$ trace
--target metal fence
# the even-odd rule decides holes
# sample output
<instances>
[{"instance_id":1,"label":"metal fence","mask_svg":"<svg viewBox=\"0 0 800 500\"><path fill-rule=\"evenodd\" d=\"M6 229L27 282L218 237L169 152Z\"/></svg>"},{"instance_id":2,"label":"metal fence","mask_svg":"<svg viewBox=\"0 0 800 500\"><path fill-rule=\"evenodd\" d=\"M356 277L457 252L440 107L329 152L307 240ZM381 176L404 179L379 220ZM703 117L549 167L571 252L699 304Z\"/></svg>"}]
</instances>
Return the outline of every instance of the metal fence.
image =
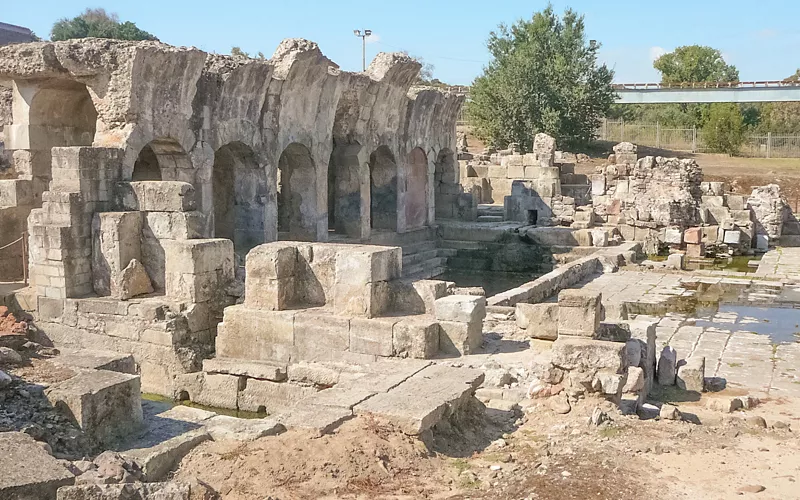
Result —
<instances>
[{"instance_id":1,"label":"metal fence","mask_svg":"<svg viewBox=\"0 0 800 500\"><path fill-rule=\"evenodd\" d=\"M664 127L657 123L638 123L604 120L597 134L599 140L614 142L628 141L638 145L676 151L703 152L708 152L709 148L704 143L701 131L694 127L690 128L676 128ZM777 158L800 158L800 134L768 134L747 134L741 147L739 155L750 157Z\"/></svg>"}]
</instances>

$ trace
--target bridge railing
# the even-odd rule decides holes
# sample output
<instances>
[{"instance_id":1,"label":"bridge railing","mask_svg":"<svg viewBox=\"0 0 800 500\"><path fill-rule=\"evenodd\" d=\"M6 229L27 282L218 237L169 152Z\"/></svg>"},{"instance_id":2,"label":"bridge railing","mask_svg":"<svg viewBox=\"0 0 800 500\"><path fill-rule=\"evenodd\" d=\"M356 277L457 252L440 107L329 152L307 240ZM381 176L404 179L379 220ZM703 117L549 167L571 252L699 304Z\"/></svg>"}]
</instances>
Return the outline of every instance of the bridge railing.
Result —
<instances>
[{"instance_id":1,"label":"bridge railing","mask_svg":"<svg viewBox=\"0 0 800 500\"><path fill-rule=\"evenodd\" d=\"M681 89L731 89L762 88L793 87L800 87L800 81L759 81L737 82L690 82L666 83L624 83L612 84L612 88L616 90L658 90Z\"/></svg>"}]
</instances>

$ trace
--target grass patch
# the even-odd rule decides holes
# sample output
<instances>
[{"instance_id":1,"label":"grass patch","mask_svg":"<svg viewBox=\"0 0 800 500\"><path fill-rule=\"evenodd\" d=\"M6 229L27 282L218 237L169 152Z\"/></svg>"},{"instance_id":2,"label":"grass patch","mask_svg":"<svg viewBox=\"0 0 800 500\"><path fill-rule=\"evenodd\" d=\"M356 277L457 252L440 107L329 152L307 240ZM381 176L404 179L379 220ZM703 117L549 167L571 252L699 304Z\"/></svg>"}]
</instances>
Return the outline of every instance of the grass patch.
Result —
<instances>
[{"instance_id":1,"label":"grass patch","mask_svg":"<svg viewBox=\"0 0 800 500\"><path fill-rule=\"evenodd\" d=\"M604 438L610 438L608 439L614 438L622 434L622 430L618 427L606 426L599 429L598 432L599 435Z\"/></svg>"},{"instance_id":2,"label":"grass patch","mask_svg":"<svg viewBox=\"0 0 800 500\"><path fill-rule=\"evenodd\" d=\"M471 465L467 460L463 459L455 459L450 463L459 474L470 469Z\"/></svg>"},{"instance_id":3,"label":"grass patch","mask_svg":"<svg viewBox=\"0 0 800 500\"><path fill-rule=\"evenodd\" d=\"M738 362L734 362L732 363L728 363L728 366L734 368L738 367L742 367L743 365L743 364Z\"/></svg>"}]
</instances>

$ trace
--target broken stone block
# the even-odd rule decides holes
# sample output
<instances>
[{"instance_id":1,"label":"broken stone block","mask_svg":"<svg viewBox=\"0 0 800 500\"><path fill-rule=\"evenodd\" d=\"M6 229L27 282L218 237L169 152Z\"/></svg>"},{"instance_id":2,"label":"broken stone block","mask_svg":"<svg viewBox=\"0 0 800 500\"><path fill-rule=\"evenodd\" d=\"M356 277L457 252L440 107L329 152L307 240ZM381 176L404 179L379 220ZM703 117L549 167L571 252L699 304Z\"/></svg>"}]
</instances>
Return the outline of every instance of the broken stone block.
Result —
<instances>
[{"instance_id":1,"label":"broken stone block","mask_svg":"<svg viewBox=\"0 0 800 500\"><path fill-rule=\"evenodd\" d=\"M210 374L225 374L243 376L251 378L275 381L277 382L284 381L287 377L287 370L285 365L278 365L273 362L259 361L250 361L239 359L217 358L203 360L203 371Z\"/></svg>"},{"instance_id":2,"label":"broken stone block","mask_svg":"<svg viewBox=\"0 0 800 500\"><path fill-rule=\"evenodd\" d=\"M682 270L684 266L684 255L679 253L673 253L668 256L666 262L666 267L669 269Z\"/></svg>"},{"instance_id":3,"label":"broken stone block","mask_svg":"<svg viewBox=\"0 0 800 500\"><path fill-rule=\"evenodd\" d=\"M233 409L237 409L238 392L244 385L245 377L223 374L209 374L202 372L177 375L174 384L176 396L185 391L189 400L196 403L212 407Z\"/></svg>"},{"instance_id":4,"label":"broken stone block","mask_svg":"<svg viewBox=\"0 0 800 500\"><path fill-rule=\"evenodd\" d=\"M132 260L141 260L142 217L140 212L104 212L95 214L92 221L92 276L94 289L97 294L103 296L110 296L119 298L121 294L120 287L122 273Z\"/></svg>"},{"instance_id":5,"label":"broken stone block","mask_svg":"<svg viewBox=\"0 0 800 500\"><path fill-rule=\"evenodd\" d=\"M624 302L604 302L603 306L605 314L605 321L621 321L628 320L629 316L628 315L627 304Z\"/></svg>"},{"instance_id":6,"label":"broken stone block","mask_svg":"<svg viewBox=\"0 0 800 500\"><path fill-rule=\"evenodd\" d=\"M630 325L624 323L601 322L593 339L614 342L627 342L631 337Z\"/></svg>"},{"instance_id":7,"label":"broken stone block","mask_svg":"<svg viewBox=\"0 0 800 500\"><path fill-rule=\"evenodd\" d=\"M694 227L685 230L683 237L683 241L688 244L699 244L703 242L703 232L702 228L698 227Z\"/></svg>"},{"instance_id":8,"label":"broken stone block","mask_svg":"<svg viewBox=\"0 0 800 500\"><path fill-rule=\"evenodd\" d=\"M223 322L218 325L216 340L216 355L222 358L285 362L290 359L295 342L294 327L294 319L297 311L268 311L254 310L242 305L236 305L225 308Z\"/></svg>"},{"instance_id":9,"label":"broken stone block","mask_svg":"<svg viewBox=\"0 0 800 500\"><path fill-rule=\"evenodd\" d=\"M681 245L683 238L683 233L680 228L670 227L665 229L664 238L664 242L671 245Z\"/></svg>"},{"instance_id":10,"label":"broken stone block","mask_svg":"<svg viewBox=\"0 0 800 500\"><path fill-rule=\"evenodd\" d=\"M144 266L136 259L132 259L127 266L122 272L119 279L119 299L126 300L141 295L153 293L154 289L148 274Z\"/></svg>"},{"instance_id":11,"label":"broken stone block","mask_svg":"<svg viewBox=\"0 0 800 500\"><path fill-rule=\"evenodd\" d=\"M591 192L592 196L601 196L605 195L606 191L606 176L602 174L596 174L591 176Z\"/></svg>"},{"instance_id":12,"label":"broken stone block","mask_svg":"<svg viewBox=\"0 0 800 500\"><path fill-rule=\"evenodd\" d=\"M609 241L608 232L604 229L599 228L590 230L592 241L592 245L595 247L604 247L608 246L608 239Z\"/></svg>"},{"instance_id":13,"label":"broken stone block","mask_svg":"<svg viewBox=\"0 0 800 500\"><path fill-rule=\"evenodd\" d=\"M305 398L317 392L316 388L289 383L278 383L266 380L244 379L246 385L239 391L238 404L238 409L255 412L266 412L272 414L284 411L292 407Z\"/></svg>"},{"instance_id":14,"label":"broken stone block","mask_svg":"<svg viewBox=\"0 0 800 500\"><path fill-rule=\"evenodd\" d=\"M320 436L331 433L344 422L354 417L351 409L333 406L309 405L303 401L296 406L281 414L276 417L287 429L303 429L308 431L312 431L315 435Z\"/></svg>"},{"instance_id":15,"label":"broken stone block","mask_svg":"<svg viewBox=\"0 0 800 500\"><path fill-rule=\"evenodd\" d=\"M393 329L397 320L390 318L375 318L371 319L361 318L352 318L350 321L350 330L349 351L357 353L388 357L394 355L393 336Z\"/></svg>"},{"instance_id":16,"label":"broken stone block","mask_svg":"<svg viewBox=\"0 0 800 500\"><path fill-rule=\"evenodd\" d=\"M677 366L677 352L670 346L665 346L661 352L658 362L657 380L660 385L667 386L675 385Z\"/></svg>"},{"instance_id":17,"label":"broken stone block","mask_svg":"<svg viewBox=\"0 0 800 500\"><path fill-rule=\"evenodd\" d=\"M637 366L629 366L627 378L623 391L625 393L632 393L636 394L642 391L645 387L645 378L643 369Z\"/></svg>"},{"instance_id":18,"label":"broken stone block","mask_svg":"<svg viewBox=\"0 0 800 500\"><path fill-rule=\"evenodd\" d=\"M435 300L435 311L436 319L444 321L471 323L476 322L482 322L486 315L486 300L485 296L470 295L451 295Z\"/></svg>"},{"instance_id":19,"label":"broken stone block","mask_svg":"<svg viewBox=\"0 0 800 500\"><path fill-rule=\"evenodd\" d=\"M517 327L527 330L528 335L533 338L545 340L555 340L558 336L558 322L559 308L558 304L552 303L542 303L530 304L521 302L516 304L515 314Z\"/></svg>"},{"instance_id":20,"label":"broken stone block","mask_svg":"<svg viewBox=\"0 0 800 500\"><path fill-rule=\"evenodd\" d=\"M626 341L626 363L628 367L639 367L642 360L643 342L636 338Z\"/></svg>"},{"instance_id":21,"label":"broken stone block","mask_svg":"<svg viewBox=\"0 0 800 500\"><path fill-rule=\"evenodd\" d=\"M136 181L134 182L119 182L115 187L115 198L116 204L125 210L148 212L183 212L195 210L197 206L194 187L190 183L177 181Z\"/></svg>"},{"instance_id":22,"label":"broken stone block","mask_svg":"<svg viewBox=\"0 0 800 500\"><path fill-rule=\"evenodd\" d=\"M606 371L600 371L595 374L592 384L594 390L608 396L621 396L626 380L626 374L613 373Z\"/></svg>"},{"instance_id":23,"label":"broken stone block","mask_svg":"<svg viewBox=\"0 0 800 500\"><path fill-rule=\"evenodd\" d=\"M409 318L404 318L394 324L393 335L393 340L394 350L397 356L406 356L418 359L430 359L439 351L440 331L439 323L431 319L417 318L411 317Z\"/></svg>"},{"instance_id":24,"label":"broken stone block","mask_svg":"<svg viewBox=\"0 0 800 500\"><path fill-rule=\"evenodd\" d=\"M100 443L111 444L142 426L143 418L141 402L140 376L102 370L82 372L65 381L52 385L45 391L45 395L50 403L75 421L84 432Z\"/></svg>"},{"instance_id":25,"label":"broken stone block","mask_svg":"<svg viewBox=\"0 0 800 500\"><path fill-rule=\"evenodd\" d=\"M559 312L558 335L593 337L599 326L602 314L601 295L602 294L572 289L561 290L558 300Z\"/></svg>"},{"instance_id":26,"label":"broken stone block","mask_svg":"<svg viewBox=\"0 0 800 500\"><path fill-rule=\"evenodd\" d=\"M295 244L280 242L274 242L256 246L247 255L246 259L245 304L251 309L276 310L287 309L292 301L295 284L293 278L297 272L298 262L298 250Z\"/></svg>"},{"instance_id":27,"label":"broken stone block","mask_svg":"<svg viewBox=\"0 0 800 500\"><path fill-rule=\"evenodd\" d=\"M234 277L233 260L234 256L232 240L215 238L213 239L174 240L164 240L163 245L165 255L166 295L171 298L191 302L205 302L215 297Z\"/></svg>"},{"instance_id":28,"label":"broken stone block","mask_svg":"<svg viewBox=\"0 0 800 500\"><path fill-rule=\"evenodd\" d=\"M677 370L676 385L681 389L687 391L704 392L705 357L694 356L679 366Z\"/></svg>"},{"instance_id":29,"label":"broken stone block","mask_svg":"<svg viewBox=\"0 0 800 500\"><path fill-rule=\"evenodd\" d=\"M706 400L706 407L712 410L727 413L731 413L743 408L743 404L741 399L736 397L716 397Z\"/></svg>"},{"instance_id":30,"label":"broken stone block","mask_svg":"<svg viewBox=\"0 0 800 500\"><path fill-rule=\"evenodd\" d=\"M724 230L723 242L726 244L738 245L741 241L741 237L742 233L738 230Z\"/></svg>"},{"instance_id":31,"label":"broken stone block","mask_svg":"<svg viewBox=\"0 0 800 500\"><path fill-rule=\"evenodd\" d=\"M0 498L12 500L24 500L55 499L57 490L61 487L73 484L75 479L74 475L65 468L61 462L46 452L43 447L27 434L20 432L0 432Z\"/></svg>"},{"instance_id":32,"label":"broken stone block","mask_svg":"<svg viewBox=\"0 0 800 500\"><path fill-rule=\"evenodd\" d=\"M659 418L666 420L681 420L682 416L678 408L673 405L664 403L661 407L659 413Z\"/></svg>"},{"instance_id":33,"label":"broken stone block","mask_svg":"<svg viewBox=\"0 0 800 500\"><path fill-rule=\"evenodd\" d=\"M578 337L559 337L553 344L551 351L552 355L551 363L560 369L570 371L575 370L589 372L603 370L610 373L623 373L625 366L625 355L626 343L610 342Z\"/></svg>"},{"instance_id":34,"label":"broken stone block","mask_svg":"<svg viewBox=\"0 0 800 500\"><path fill-rule=\"evenodd\" d=\"M453 355L466 355L475 353L482 343L482 322L467 323L450 321L439 321L440 331L439 344L439 348L443 353Z\"/></svg>"}]
</instances>

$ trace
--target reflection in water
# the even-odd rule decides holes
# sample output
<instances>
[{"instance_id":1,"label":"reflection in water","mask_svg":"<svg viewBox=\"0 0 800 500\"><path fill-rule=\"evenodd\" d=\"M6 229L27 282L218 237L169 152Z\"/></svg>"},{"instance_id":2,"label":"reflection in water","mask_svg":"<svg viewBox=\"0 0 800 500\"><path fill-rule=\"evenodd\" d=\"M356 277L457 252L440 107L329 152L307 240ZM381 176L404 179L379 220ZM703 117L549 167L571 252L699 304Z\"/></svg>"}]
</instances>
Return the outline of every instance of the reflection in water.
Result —
<instances>
[{"instance_id":1,"label":"reflection in water","mask_svg":"<svg viewBox=\"0 0 800 500\"><path fill-rule=\"evenodd\" d=\"M148 393L142 393L141 397L144 400L168 404L174 406L180 405L213 412L222 415L247 419L260 419L269 415L266 413L211 407L191 402L187 400L183 401L177 401L160 395Z\"/></svg>"},{"instance_id":2,"label":"reflection in water","mask_svg":"<svg viewBox=\"0 0 800 500\"><path fill-rule=\"evenodd\" d=\"M712 327L733 332L747 332L769 336L773 344L790 343L800 341L800 309L789 307L760 307L732 304L722 304L717 311L702 311L698 308L696 326L707 327Z\"/></svg>"},{"instance_id":3,"label":"reflection in water","mask_svg":"<svg viewBox=\"0 0 800 500\"><path fill-rule=\"evenodd\" d=\"M436 279L455 282L456 286L461 287L483 287L487 297L509 290L536 279L541 274L525 273L495 272L479 271L469 271L468 270L448 270L443 274L434 278Z\"/></svg>"}]
</instances>

